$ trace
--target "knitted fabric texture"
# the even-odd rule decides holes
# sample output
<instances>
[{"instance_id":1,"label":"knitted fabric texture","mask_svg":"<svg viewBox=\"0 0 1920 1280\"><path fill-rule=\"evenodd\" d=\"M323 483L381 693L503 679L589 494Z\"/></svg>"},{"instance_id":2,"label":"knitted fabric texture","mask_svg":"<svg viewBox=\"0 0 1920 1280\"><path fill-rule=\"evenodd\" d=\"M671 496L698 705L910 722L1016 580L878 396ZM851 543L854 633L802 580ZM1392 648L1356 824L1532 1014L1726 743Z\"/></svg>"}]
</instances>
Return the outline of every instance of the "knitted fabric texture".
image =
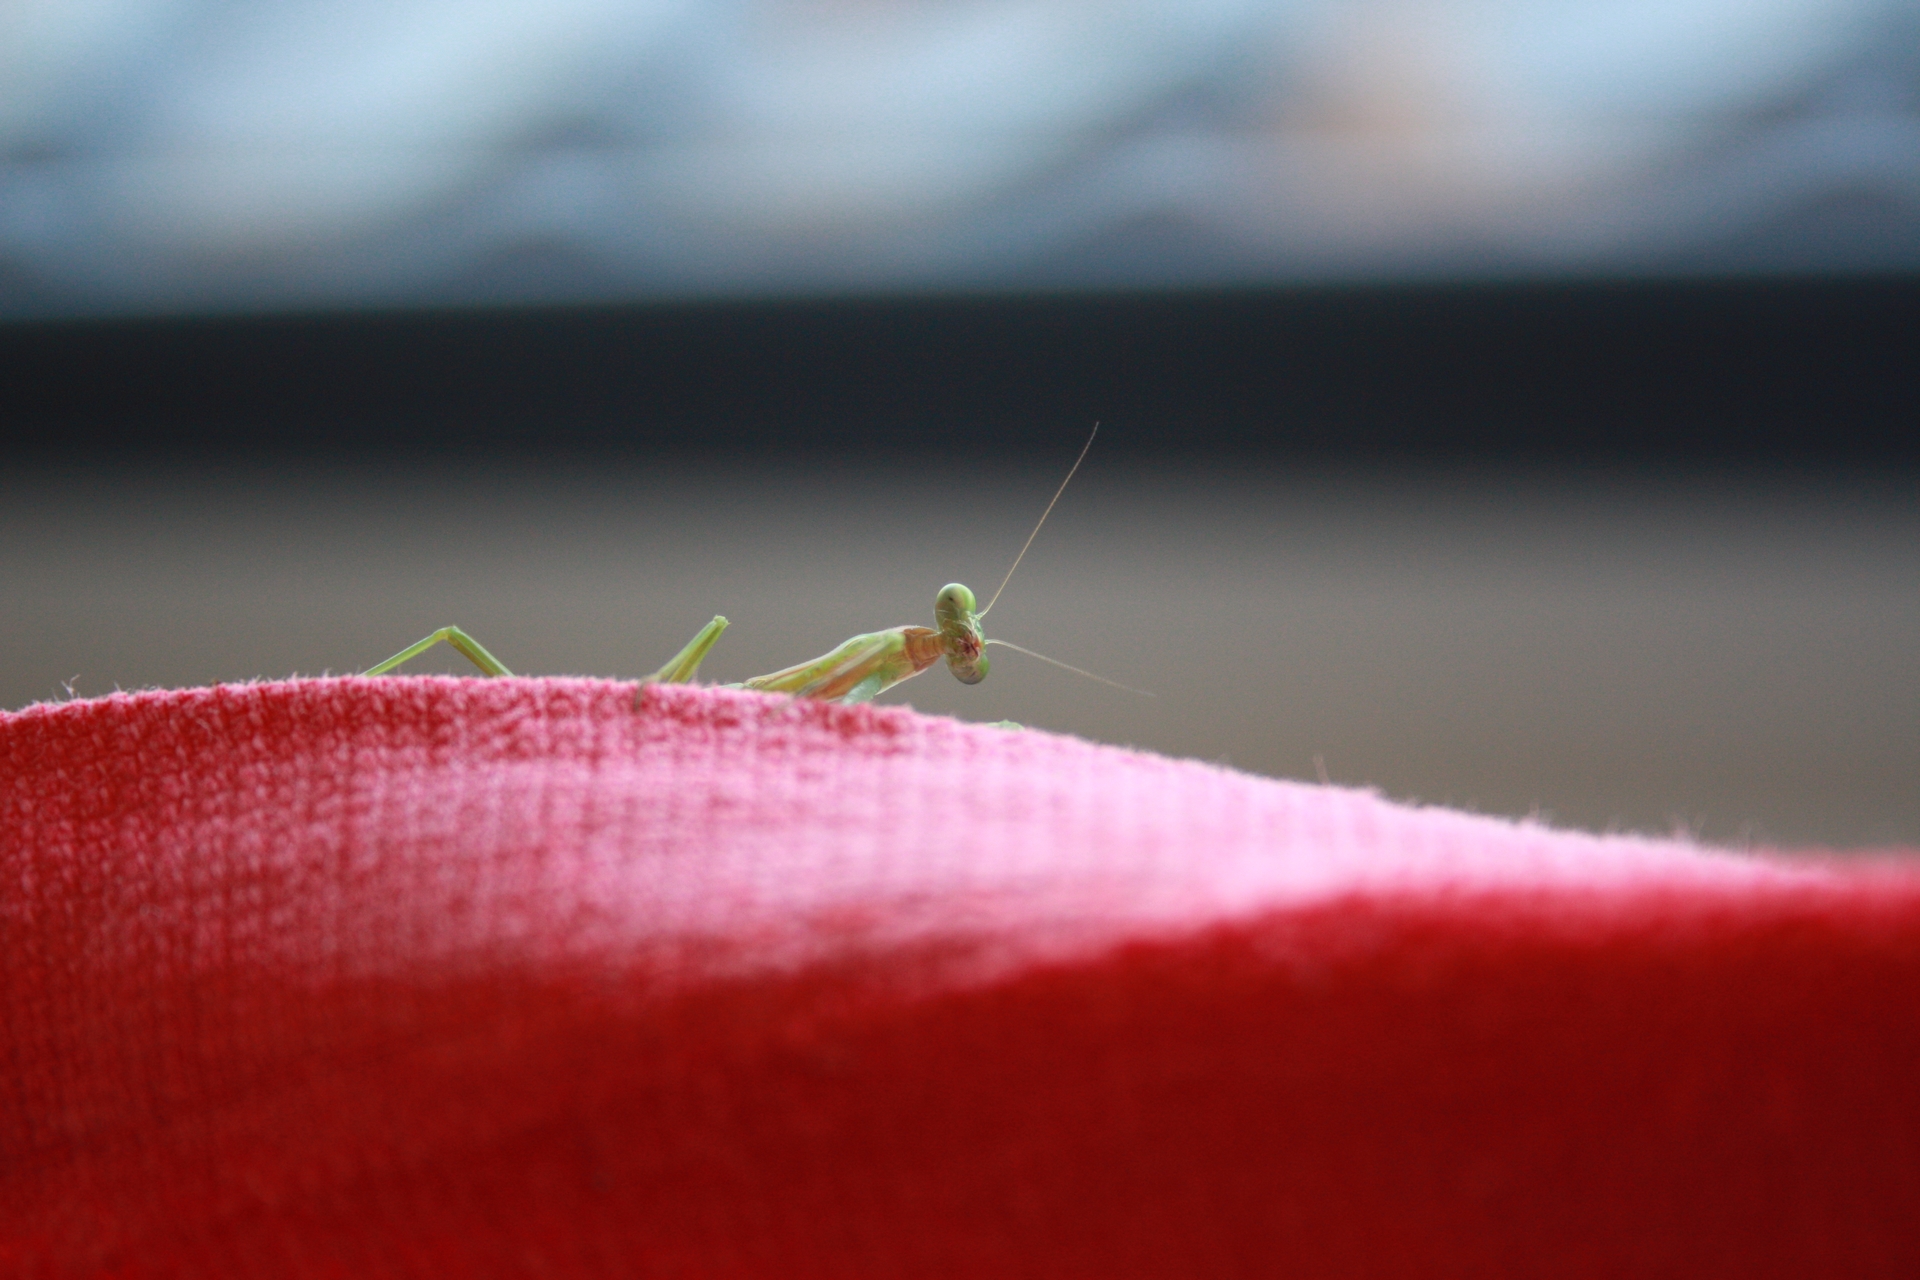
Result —
<instances>
[{"instance_id":1,"label":"knitted fabric texture","mask_svg":"<svg viewBox=\"0 0 1920 1280\"><path fill-rule=\"evenodd\" d=\"M1920 873L1896 861L1870 867L1734 856L1670 841L1572 834L890 708L829 706L743 692L572 680L326 679L129 695L0 715L0 1274L28 1276L1867 1276L1920 1275Z\"/></svg>"}]
</instances>

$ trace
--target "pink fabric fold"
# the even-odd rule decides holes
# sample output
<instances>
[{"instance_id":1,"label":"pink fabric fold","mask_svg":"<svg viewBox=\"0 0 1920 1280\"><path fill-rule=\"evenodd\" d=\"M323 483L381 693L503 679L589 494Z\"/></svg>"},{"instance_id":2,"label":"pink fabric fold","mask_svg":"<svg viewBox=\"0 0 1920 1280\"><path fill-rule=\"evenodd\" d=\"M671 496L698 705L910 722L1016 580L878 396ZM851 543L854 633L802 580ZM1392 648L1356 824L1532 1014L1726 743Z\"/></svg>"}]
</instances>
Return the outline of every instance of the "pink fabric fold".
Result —
<instances>
[{"instance_id":1,"label":"pink fabric fold","mask_svg":"<svg viewBox=\"0 0 1920 1280\"><path fill-rule=\"evenodd\" d=\"M0 1270L23 1275L1393 1276L1397 1275L1920 1275L1920 872L1898 858L1870 865L1732 855L1671 841L1563 832L884 707L842 708L742 692L584 680L326 679L129 695L0 715L0 1019Z\"/></svg>"}]
</instances>

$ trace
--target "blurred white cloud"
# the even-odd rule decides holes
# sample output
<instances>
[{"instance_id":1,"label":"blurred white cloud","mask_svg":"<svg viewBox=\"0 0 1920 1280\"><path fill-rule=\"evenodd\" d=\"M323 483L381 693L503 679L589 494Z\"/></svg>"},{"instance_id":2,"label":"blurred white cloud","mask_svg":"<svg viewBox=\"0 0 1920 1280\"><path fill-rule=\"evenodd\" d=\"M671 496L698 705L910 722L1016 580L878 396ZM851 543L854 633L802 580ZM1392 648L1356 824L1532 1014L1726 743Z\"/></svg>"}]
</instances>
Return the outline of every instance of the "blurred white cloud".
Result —
<instances>
[{"instance_id":1,"label":"blurred white cloud","mask_svg":"<svg viewBox=\"0 0 1920 1280\"><path fill-rule=\"evenodd\" d=\"M906 0L550 0L538 6L453 0L0 0L0 314L877 289L1209 283L1397 276L1920 266L1920 8L1911 0Z\"/></svg>"}]
</instances>

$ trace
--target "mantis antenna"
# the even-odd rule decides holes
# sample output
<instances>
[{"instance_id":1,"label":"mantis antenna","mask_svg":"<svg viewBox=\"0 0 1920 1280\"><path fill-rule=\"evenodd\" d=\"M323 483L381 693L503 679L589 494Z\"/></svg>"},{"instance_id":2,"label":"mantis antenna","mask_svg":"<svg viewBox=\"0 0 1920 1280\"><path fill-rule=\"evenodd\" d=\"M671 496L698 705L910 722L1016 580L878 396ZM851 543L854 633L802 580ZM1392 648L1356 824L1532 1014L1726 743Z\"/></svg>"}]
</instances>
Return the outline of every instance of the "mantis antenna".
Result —
<instances>
[{"instance_id":1,"label":"mantis antenna","mask_svg":"<svg viewBox=\"0 0 1920 1280\"><path fill-rule=\"evenodd\" d=\"M1011 579L1050 513L1086 456L1097 434L1099 424L1097 420L1087 441L1065 479L1056 491L1003 580L986 607L980 610L977 616L984 617L991 609Z\"/></svg>"},{"instance_id":2,"label":"mantis antenna","mask_svg":"<svg viewBox=\"0 0 1920 1280\"><path fill-rule=\"evenodd\" d=\"M987 606L974 616L983 618L1004 591L1047 518L1086 457L1097 434L1099 424L1097 420L1083 448L1042 514ZM1092 680L1136 695L1152 697L1150 692L1125 685L1090 671L1008 641L990 638L982 641L983 645L1005 647Z\"/></svg>"},{"instance_id":3,"label":"mantis antenna","mask_svg":"<svg viewBox=\"0 0 1920 1280\"><path fill-rule=\"evenodd\" d=\"M1095 681L1140 696L1153 697L1152 692L1126 685L1095 673L1001 639L990 638L983 641L984 645L1005 647Z\"/></svg>"}]
</instances>

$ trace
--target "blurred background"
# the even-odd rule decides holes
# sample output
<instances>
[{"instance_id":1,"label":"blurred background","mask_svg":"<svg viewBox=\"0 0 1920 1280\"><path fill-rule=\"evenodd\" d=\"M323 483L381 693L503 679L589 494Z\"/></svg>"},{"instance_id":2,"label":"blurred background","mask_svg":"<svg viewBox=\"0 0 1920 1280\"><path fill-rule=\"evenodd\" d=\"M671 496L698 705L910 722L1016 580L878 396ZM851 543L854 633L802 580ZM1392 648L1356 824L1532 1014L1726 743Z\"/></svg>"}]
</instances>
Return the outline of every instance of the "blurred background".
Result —
<instances>
[{"instance_id":1,"label":"blurred background","mask_svg":"<svg viewBox=\"0 0 1920 1280\"><path fill-rule=\"evenodd\" d=\"M530 4L434 0L10 0L0 11L0 311L21 315L940 290L1177 286L1605 272L1920 268L1920 11L1911 0L575 0Z\"/></svg>"},{"instance_id":2,"label":"blurred background","mask_svg":"<svg viewBox=\"0 0 1920 1280\"><path fill-rule=\"evenodd\" d=\"M1729 846L1920 846L1920 5L1911 0L837 0L231 3L221 0L13 0L0 4L0 403L10 439L0 471L0 707L127 688L361 669L443 622L464 624L517 670L632 676L653 668L716 611L734 620L708 671L732 680L813 656L853 632L926 620L943 582L991 592L1096 419L1102 435L988 629L1156 695L1139 698L1006 653L971 690L935 670L888 697L943 714L1021 722L1249 769L1594 829L1685 830Z\"/></svg>"}]
</instances>

